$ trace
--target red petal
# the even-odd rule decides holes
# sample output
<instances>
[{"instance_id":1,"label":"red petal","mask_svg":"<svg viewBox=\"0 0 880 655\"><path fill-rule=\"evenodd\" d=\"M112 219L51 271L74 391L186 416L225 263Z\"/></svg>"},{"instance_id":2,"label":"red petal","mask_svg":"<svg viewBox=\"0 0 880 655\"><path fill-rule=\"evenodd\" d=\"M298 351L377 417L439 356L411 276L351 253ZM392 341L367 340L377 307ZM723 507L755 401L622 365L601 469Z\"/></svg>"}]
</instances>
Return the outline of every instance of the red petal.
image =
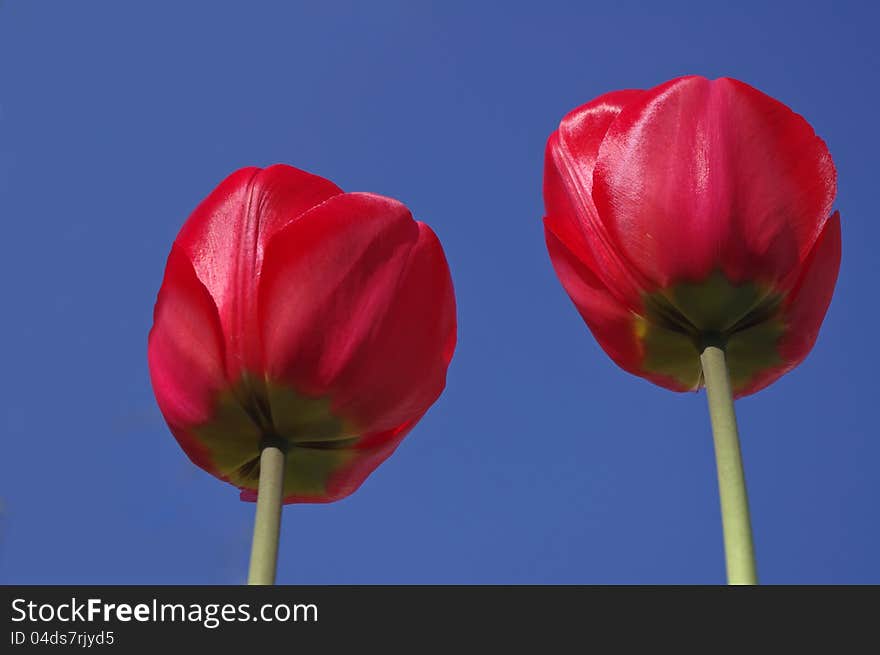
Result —
<instances>
[{"instance_id":1,"label":"red petal","mask_svg":"<svg viewBox=\"0 0 880 655\"><path fill-rule=\"evenodd\" d=\"M152 384L158 404L167 422L183 448L193 461L204 468L209 468L207 453L190 433L190 429L208 420L212 413L217 394L227 386L225 375L223 337L216 308L208 292L198 279L189 260L179 248L173 247L170 253L154 312L154 323L148 338L148 361Z\"/></svg>"},{"instance_id":2,"label":"red petal","mask_svg":"<svg viewBox=\"0 0 880 655\"><path fill-rule=\"evenodd\" d=\"M593 183L593 171L600 146L610 125L625 107L640 98L645 92L641 90L622 90L604 94L568 113L562 120L557 131L548 144L548 165L552 161L578 189L573 189L583 202L578 204L591 205L590 199Z\"/></svg>"},{"instance_id":3,"label":"red petal","mask_svg":"<svg viewBox=\"0 0 880 655\"><path fill-rule=\"evenodd\" d=\"M548 251L556 273L566 291L603 350L623 369L633 374L640 375L641 356L640 347L634 331L634 316L628 309L619 303L598 278L578 257L565 239L566 222L549 216L545 221L545 237Z\"/></svg>"},{"instance_id":4,"label":"red petal","mask_svg":"<svg viewBox=\"0 0 880 655\"><path fill-rule=\"evenodd\" d=\"M689 76L660 85L626 106L610 127L602 143L595 168L593 197L600 216L629 261L660 288L684 281L701 281L719 266L732 282L751 280L785 287L810 251L830 211L836 189L836 176L828 150L805 120L774 99L742 83L724 78L713 81Z\"/></svg>"},{"instance_id":5,"label":"red petal","mask_svg":"<svg viewBox=\"0 0 880 655\"><path fill-rule=\"evenodd\" d=\"M841 253L841 230L839 213L835 212L827 222L806 261L796 284L787 298L784 312L785 332L779 345L779 353L784 363L779 366L764 372L751 381L749 385L736 391L738 397L757 392L800 364L812 349L830 303L838 275Z\"/></svg>"},{"instance_id":6,"label":"red petal","mask_svg":"<svg viewBox=\"0 0 880 655\"><path fill-rule=\"evenodd\" d=\"M545 235L548 251L559 279L600 346L618 366L628 372L651 381L660 386L676 391L692 390L697 383L689 384L670 375L660 373L646 369L645 350L637 329L638 315L621 304L592 270L581 261L565 239L566 223L549 217L545 221ZM698 371L698 358L694 352L694 366Z\"/></svg>"},{"instance_id":7,"label":"red petal","mask_svg":"<svg viewBox=\"0 0 880 655\"><path fill-rule=\"evenodd\" d=\"M260 316L268 375L309 396L330 396L335 413L353 422L360 433L391 430L425 411L440 393L454 345L455 316L451 282L440 244L426 226L414 222L408 210L397 201L370 194L347 194L332 198L280 232L267 248L260 287Z\"/></svg>"},{"instance_id":8,"label":"red petal","mask_svg":"<svg viewBox=\"0 0 880 655\"><path fill-rule=\"evenodd\" d=\"M262 261L264 248L275 233L313 207L342 191L330 181L286 165L275 165L265 169L245 168L230 175L196 208L181 230L175 243L188 255L198 276L215 301L227 341L229 379L235 379L243 366L252 370L260 370L258 334L253 318L256 312L256 282Z\"/></svg>"},{"instance_id":9,"label":"red petal","mask_svg":"<svg viewBox=\"0 0 880 655\"><path fill-rule=\"evenodd\" d=\"M337 379L333 405L344 416L351 416L367 432L383 432L394 429L424 413L439 396L445 386L446 374L456 344L456 308L452 283L447 263L439 240L427 225L418 222L419 235L404 269L400 271L389 303L384 307L375 306L371 316L366 314L351 325L355 332L364 335ZM371 326L369 331L362 331L360 326L365 321Z\"/></svg>"},{"instance_id":10,"label":"red petal","mask_svg":"<svg viewBox=\"0 0 880 655\"><path fill-rule=\"evenodd\" d=\"M557 131L553 133L547 143L543 189L546 215L553 218L556 232L566 232L566 242L580 260L589 267L627 304L631 306L637 303L638 286L615 252L615 248L599 218L592 198L593 170L600 145L609 126L625 106L640 97L643 91L625 90L605 94L571 112L563 118Z\"/></svg>"}]
</instances>

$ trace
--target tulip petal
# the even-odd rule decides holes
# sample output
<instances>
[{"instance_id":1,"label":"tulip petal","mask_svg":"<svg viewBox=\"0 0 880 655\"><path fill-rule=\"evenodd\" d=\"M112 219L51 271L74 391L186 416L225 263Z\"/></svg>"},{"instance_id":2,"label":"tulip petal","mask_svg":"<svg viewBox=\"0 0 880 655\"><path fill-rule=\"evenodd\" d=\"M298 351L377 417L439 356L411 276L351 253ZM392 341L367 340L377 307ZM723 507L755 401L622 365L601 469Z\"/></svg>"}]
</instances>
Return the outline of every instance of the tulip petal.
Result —
<instances>
[{"instance_id":1,"label":"tulip petal","mask_svg":"<svg viewBox=\"0 0 880 655\"><path fill-rule=\"evenodd\" d=\"M411 251L405 267L399 272L393 292L386 307L375 306L371 314L366 313L356 321L370 324L370 330L354 329L362 338L335 382L334 406L341 415L350 417L366 432L384 432L397 429L401 425L424 413L438 398L445 386L446 374L456 344L456 309L452 283L447 263L438 238L426 224L418 223L418 239Z\"/></svg>"},{"instance_id":2,"label":"tulip petal","mask_svg":"<svg viewBox=\"0 0 880 655\"><path fill-rule=\"evenodd\" d=\"M171 250L154 312L154 322L148 338L148 361L152 384L158 404L169 426L185 451L195 463L205 468L210 468L209 458L205 448L190 431L192 427L203 423L211 417L218 393L226 387L224 341L216 308L207 290L197 277L192 265L184 253L175 246Z\"/></svg>"},{"instance_id":3,"label":"tulip petal","mask_svg":"<svg viewBox=\"0 0 880 655\"><path fill-rule=\"evenodd\" d=\"M227 343L227 366L230 379L235 379L242 369L260 369L258 333L253 318L256 314L256 284L265 246L278 231L315 206L342 192L336 185L325 179L287 165L275 165L264 169L246 168L231 174L196 208L179 233L175 244L188 255L199 278L215 301Z\"/></svg>"},{"instance_id":4,"label":"tulip petal","mask_svg":"<svg viewBox=\"0 0 880 655\"><path fill-rule=\"evenodd\" d=\"M592 199L593 171L599 148L609 126L625 106L641 96L643 91L625 90L605 94L567 114L549 139L546 147L543 191L546 215L553 218L556 233L565 232L567 245L585 265L589 267L622 302L633 308L638 305L638 286L615 252L615 247L599 218Z\"/></svg>"},{"instance_id":5,"label":"tulip petal","mask_svg":"<svg viewBox=\"0 0 880 655\"><path fill-rule=\"evenodd\" d=\"M547 144L548 165L552 162L560 171L565 171L578 188L573 188L581 206L592 207L591 197L594 169L601 144L611 124L625 107L642 97L645 92L641 90L621 90L604 94L568 113L561 121L558 129Z\"/></svg>"},{"instance_id":6,"label":"tulip petal","mask_svg":"<svg viewBox=\"0 0 880 655\"><path fill-rule=\"evenodd\" d=\"M564 221L549 217L545 221L545 235L547 246L555 271L566 291L599 344L614 362L629 373L648 379L657 384L676 391L692 389L699 381L699 361L694 355L692 343L676 334L652 328L650 353L642 342L646 337L646 322L621 304L596 275L577 255L566 239L568 224ZM689 360L693 365L686 371L664 365L670 347L676 348L674 360L679 361L681 349L687 349L691 356Z\"/></svg>"},{"instance_id":7,"label":"tulip petal","mask_svg":"<svg viewBox=\"0 0 880 655\"><path fill-rule=\"evenodd\" d=\"M685 281L700 282L719 266L730 282L754 281L779 287L789 285L825 223L836 191L836 175L828 150L806 121L781 103L740 82L724 78L713 81L698 77L685 77L658 86L625 107L610 126L601 145L594 173L593 199L605 225L629 262L659 289Z\"/></svg>"},{"instance_id":8,"label":"tulip petal","mask_svg":"<svg viewBox=\"0 0 880 655\"><path fill-rule=\"evenodd\" d=\"M408 210L397 201L370 194L351 193L332 198L280 232L267 248L260 288L260 319L268 376L273 384L287 384L298 393L313 398L330 397L334 415L344 417L347 430L335 438L389 430L425 411L441 392L454 338L454 306L451 283L442 250L430 230L413 220Z\"/></svg>"},{"instance_id":9,"label":"tulip petal","mask_svg":"<svg viewBox=\"0 0 880 655\"><path fill-rule=\"evenodd\" d=\"M370 194L344 194L316 208L278 234L268 247L261 276L259 312L268 377L273 381L286 382L299 392L314 397L326 396L351 353L369 329L374 308L387 306L396 281L418 236L418 229L405 206L393 200Z\"/></svg>"},{"instance_id":10,"label":"tulip petal","mask_svg":"<svg viewBox=\"0 0 880 655\"><path fill-rule=\"evenodd\" d=\"M787 298L782 316L784 332L777 346L780 365L763 371L735 389L737 397L757 392L800 364L812 349L831 300L838 275L841 256L841 229L839 212L835 213L825 224L823 231L806 260L797 282ZM732 360L738 357L738 344L734 340L727 346Z\"/></svg>"},{"instance_id":11,"label":"tulip petal","mask_svg":"<svg viewBox=\"0 0 880 655\"><path fill-rule=\"evenodd\" d=\"M569 247L567 224L563 219L548 216L545 220L545 240L554 269L567 293L602 348L619 366L632 373L638 373L641 358L634 330L634 315L618 302L590 268L578 256L576 248Z\"/></svg>"}]
</instances>

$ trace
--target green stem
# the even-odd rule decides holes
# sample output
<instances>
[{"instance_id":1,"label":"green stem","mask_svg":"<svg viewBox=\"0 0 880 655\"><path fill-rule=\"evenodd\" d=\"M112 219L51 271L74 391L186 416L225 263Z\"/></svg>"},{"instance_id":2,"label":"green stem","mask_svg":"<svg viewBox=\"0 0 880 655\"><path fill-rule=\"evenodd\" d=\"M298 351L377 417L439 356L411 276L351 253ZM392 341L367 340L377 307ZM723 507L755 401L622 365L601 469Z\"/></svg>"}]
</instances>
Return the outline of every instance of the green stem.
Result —
<instances>
[{"instance_id":1,"label":"green stem","mask_svg":"<svg viewBox=\"0 0 880 655\"><path fill-rule=\"evenodd\" d=\"M714 440L718 477L725 549L728 585L753 585L758 584L747 493L732 393L724 349L722 345L710 344L704 348L701 357Z\"/></svg>"},{"instance_id":2,"label":"green stem","mask_svg":"<svg viewBox=\"0 0 880 655\"><path fill-rule=\"evenodd\" d=\"M248 581L248 585L273 585L275 580L280 529L285 461L285 452L276 445L267 445L261 450L259 483Z\"/></svg>"}]
</instances>

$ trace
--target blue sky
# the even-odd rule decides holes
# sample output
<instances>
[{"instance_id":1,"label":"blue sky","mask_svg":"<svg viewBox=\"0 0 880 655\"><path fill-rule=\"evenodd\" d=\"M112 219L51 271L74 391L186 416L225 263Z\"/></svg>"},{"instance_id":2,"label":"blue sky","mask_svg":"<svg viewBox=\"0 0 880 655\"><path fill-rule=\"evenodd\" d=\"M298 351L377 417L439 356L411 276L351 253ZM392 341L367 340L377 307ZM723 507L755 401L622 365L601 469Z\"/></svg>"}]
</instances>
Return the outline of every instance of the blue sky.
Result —
<instances>
[{"instance_id":1,"label":"blue sky","mask_svg":"<svg viewBox=\"0 0 880 655\"><path fill-rule=\"evenodd\" d=\"M543 242L541 183L544 142L566 111L610 89L651 86L684 73L737 77L803 113L828 144L838 168L844 254L836 293L815 349L801 367L738 407L761 579L768 583L880 583L880 481L876 399L877 249L878 56L875 3L744 2L328 3L234 2L7 2L0 3L0 190L3 371L0 392L0 583L239 583L245 580L254 506L188 461L164 425L151 392L146 360L146 337L169 246L188 213L227 173L242 166L286 162L332 179L345 189L398 197L435 229L445 246L458 296L459 340L446 391L394 455L352 497L331 505L285 507L278 580L287 583L721 583L724 571L715 470L704 394L674 394L620 371L599 349L554 276Z\"/></svg>"}]
</instances>

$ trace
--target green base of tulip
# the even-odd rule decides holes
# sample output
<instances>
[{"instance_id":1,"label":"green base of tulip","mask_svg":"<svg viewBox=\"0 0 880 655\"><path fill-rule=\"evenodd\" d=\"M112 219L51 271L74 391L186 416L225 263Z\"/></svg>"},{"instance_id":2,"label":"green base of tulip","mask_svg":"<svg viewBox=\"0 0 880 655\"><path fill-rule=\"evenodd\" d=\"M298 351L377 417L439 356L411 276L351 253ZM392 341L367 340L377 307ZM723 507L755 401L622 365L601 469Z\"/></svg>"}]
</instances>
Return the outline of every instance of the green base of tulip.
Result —
<instances>
[{"instance_id":1,"label":"green base of tulip","mask_svg":"<svg viewBox=\"0 0 880 655\"><path fill-rule=\"evenodd\" d=\"M309 398L283 385L267 381L254 375L244 375L235 386L219 395L211 419L194 430L195 436L206 452L213 470L230 483L243 490L257 490L261 468L261 448L266 434L278 439L286 453L283 495L297 497L306 501L311 498L324 498L328 492L328 482L334 474L355 459L356 453L350 447L358 438L357 430L332 414L329 400L325 398Z\"/></svg>"},{"instance_id":2,"label":"green base of tulip","mask_svg":"<svg viewBox=\"0 0 880 655\"><path fill-rule=\"evenodd\" d=\"M732 585L753 585L758 584L748 500L729 374L723 344L709 342L703 350L700 358L706 387L716 455L728 583Z\"/></svg>"},{"instance_id":3,"label":"green base of tulip","mask_svg":"<svg viewBox=\"0 0 880 655\"><path fill-rule=\"evenodd\" d=\"M262 450L260 457L259 483L248 581L248 585L272 585L275 581L280 530L285 464L285 452L277 445L266 445Z\"/></svg>"},{"instance_id":4,"label":"green base of tulip","mask_svg":"<svg viewBox=\"0 0 880 655\"><path fill-rule=\"evenodd\" d=\"M643 296L645 315L636 317L634 330L642 345L644 356L642 367L647 371L667 377L681 385L681 389L697 389L704 374L695 356L700 354L705 334L716 334L723 338L729 377L735 390L743 388L759 373L782 362L777 346L786 329L778 313L782 297L765 286L749 282L734 284L718 271L700 283L681 283Z\"/></svg>"}]
</instances>

